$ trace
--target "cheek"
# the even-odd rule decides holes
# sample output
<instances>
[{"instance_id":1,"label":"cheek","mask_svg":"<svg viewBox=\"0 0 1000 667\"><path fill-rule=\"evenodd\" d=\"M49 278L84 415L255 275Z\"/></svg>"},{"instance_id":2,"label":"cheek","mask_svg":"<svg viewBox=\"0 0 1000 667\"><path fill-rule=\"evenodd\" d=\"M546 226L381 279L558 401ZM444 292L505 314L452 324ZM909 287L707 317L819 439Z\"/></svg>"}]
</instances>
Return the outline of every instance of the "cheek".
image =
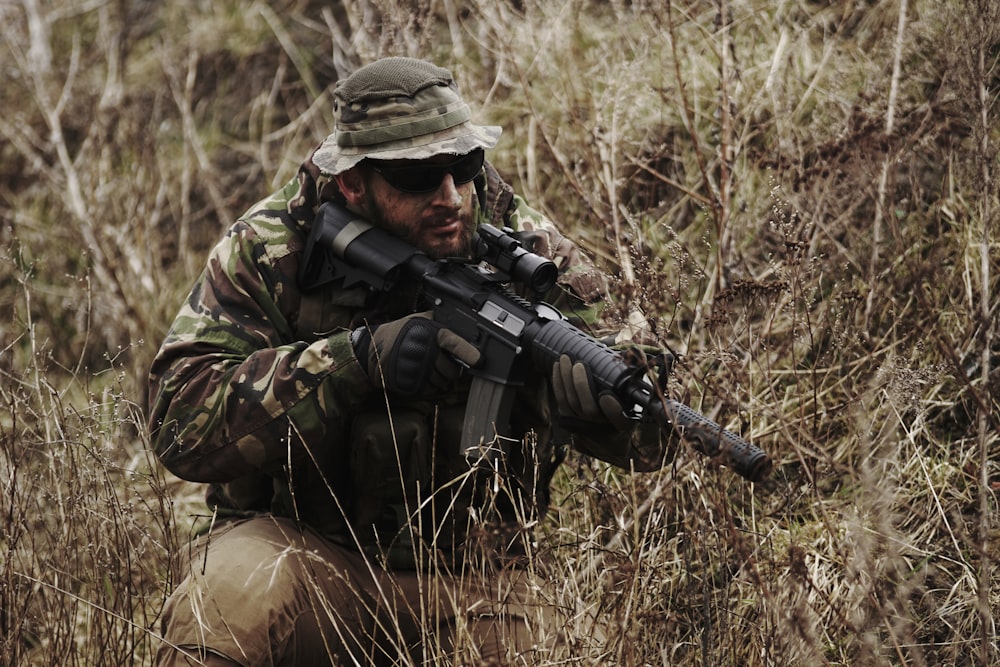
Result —
<instances>
[{"instance_id":1,"label":"cheek","mask_svg":"<svg viewBox=\"0 0 1000 667\"><path fill-rule=\"evenodd\" d=\"M462 198L462 206L463 210L471 212L476 195L474 186L471 182L460 186L459 191Z\"/></svg>"},{"instance_id":2,"label":"cheek","mask_svg":"<svg viewBox=\"0 0 1000 667\"><path fill-rule=\"evenodd\" d=\"M395 226L405 228L414 228L419 226L420 215L424 207L410 202L394 199L389 201L385 202L383 209L387 217Z\"/></svg>"},{"instance_id":3,"label":"cheek","mask_svg":"<svg viewBox=\"0 0 1000 667\"><path fill-rule=\"evenodd\" d=\"M378 212L378 217L385 224L395 229L404 228L412 224L416 208L410 203L401 199L394 190L378 187L370 189L368 200L370 208Z\"/></svg>"}]
</instances>

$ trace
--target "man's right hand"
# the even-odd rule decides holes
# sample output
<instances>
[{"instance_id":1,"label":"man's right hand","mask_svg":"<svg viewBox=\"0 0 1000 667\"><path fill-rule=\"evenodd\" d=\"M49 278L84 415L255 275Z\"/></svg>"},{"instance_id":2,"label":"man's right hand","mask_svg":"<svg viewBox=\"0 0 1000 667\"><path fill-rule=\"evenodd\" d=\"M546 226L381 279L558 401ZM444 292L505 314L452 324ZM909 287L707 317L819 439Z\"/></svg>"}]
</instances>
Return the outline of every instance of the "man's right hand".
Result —
<instances>
[{"instance_id":1,"label":"man's right hand","mask_svg":"<svg viewBox=\"0 0 1000 667\"><path fill-rule=\"evenodd\" d=\"M400 395L413 396L428 392L440 393L449 389L460 374L463 365L473 367L480 361L480 352L470 343L432 319L430 312L422 312L372 327L364 326L357 329L350 336L356 355L375 386Z\"/></svg>"}]
</instances>

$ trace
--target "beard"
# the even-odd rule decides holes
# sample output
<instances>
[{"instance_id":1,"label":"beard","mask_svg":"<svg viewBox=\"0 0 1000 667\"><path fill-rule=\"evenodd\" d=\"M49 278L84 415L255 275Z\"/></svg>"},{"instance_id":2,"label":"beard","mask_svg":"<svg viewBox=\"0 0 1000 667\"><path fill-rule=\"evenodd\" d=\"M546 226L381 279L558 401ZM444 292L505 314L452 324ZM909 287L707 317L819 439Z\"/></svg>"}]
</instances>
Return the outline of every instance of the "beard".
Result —
<instances>
[{"instance_id":1,"label":"beard","mask_svg":"<svg viewBox=\"0 0 1000 667\"><path fill-rule=\"evenodd\" d=\"M471 210L458 213L460 228L454 235L441 236L434 233L434 221L416 221L396 219L388 214L369 187L366 193L366 214L370 222L413 246L434 260L456 257L467 258L472 257L472 241L476 226Z\"/></svg>"}]
</instances>

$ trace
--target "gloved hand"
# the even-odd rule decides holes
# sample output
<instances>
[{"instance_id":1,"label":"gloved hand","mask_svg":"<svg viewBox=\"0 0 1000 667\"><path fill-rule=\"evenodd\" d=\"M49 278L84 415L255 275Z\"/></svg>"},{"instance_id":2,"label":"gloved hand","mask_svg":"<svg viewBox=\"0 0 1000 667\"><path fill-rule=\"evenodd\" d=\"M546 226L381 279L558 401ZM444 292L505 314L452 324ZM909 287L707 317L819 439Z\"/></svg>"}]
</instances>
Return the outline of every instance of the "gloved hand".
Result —
<instances>
[{"instance_id":1,"label":"gloved hand","mask_svg":"<svg viewBox=\"0 0 1000 667\"><path fill-rule=\"evenodd\" d=\"M585 365L579 362L574 363L568 355L562 355L552 368L552 388L560 415L564 418L597 424L610 424L618 430L626 430L631 422L625 415L623 405L615 395L609 391L597 392L589 371Z\"/></svg>"},{"instance_id":2,"label":"gloved hand","mask_svg":"<svg viewBox=\"0 0 1000 667\"><path fill-rule=\"evenodd\" d=\"M372 327L364 326L352 332L351 340L356 355L375 386L400 395L415 396L429 391L442 392L449 388L462 370L459 361L470 367L478 363L481 355L473 345L432 319L430 312L422 312Z\"/></svg>"},{"instance_id":3,"label":"gloved hand","mask_svg":"<svg viewBox=\"0 0 1000 667\"><path fill-rule=\"evenodd\" d=\"M624 407L616 395L607 390L598 392L586 366L578 362L574 364L568 355L562 355L552 370L552 386L560 415L564 418L597 424L607 423L619 430L628 429L632 421L624 414ZM637 373L655 373L656 387L661 394L665 392L667 381L673 362L673 356L658 350L653 352L637 346L631 346L622 351L622 357L626 364L636 369Z\"/></svg>"}]
</instances>

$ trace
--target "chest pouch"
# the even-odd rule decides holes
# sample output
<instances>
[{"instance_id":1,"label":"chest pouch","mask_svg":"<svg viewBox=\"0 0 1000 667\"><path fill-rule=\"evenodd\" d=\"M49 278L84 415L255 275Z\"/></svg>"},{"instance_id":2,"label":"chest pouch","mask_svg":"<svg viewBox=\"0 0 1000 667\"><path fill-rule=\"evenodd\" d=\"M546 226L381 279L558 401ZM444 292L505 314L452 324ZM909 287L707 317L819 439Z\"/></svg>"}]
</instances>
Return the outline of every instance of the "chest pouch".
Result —
<instances>
[{"instance_id":1,"label":"chest pouch","mask_svg":"<svg viewBox=\"0 0 1000 667\"><path fill-rule=\"evenodd\" d=\"M352 426L350 464L355 494L353 525L362 550L392 569L410 569L418 567L421 556L419 530L422 496L429 492L431 484L431 436L426 415L414 410L394 409L390 416L384 411L363 412L355 418Z\"/></svg>"}]
</instances>

